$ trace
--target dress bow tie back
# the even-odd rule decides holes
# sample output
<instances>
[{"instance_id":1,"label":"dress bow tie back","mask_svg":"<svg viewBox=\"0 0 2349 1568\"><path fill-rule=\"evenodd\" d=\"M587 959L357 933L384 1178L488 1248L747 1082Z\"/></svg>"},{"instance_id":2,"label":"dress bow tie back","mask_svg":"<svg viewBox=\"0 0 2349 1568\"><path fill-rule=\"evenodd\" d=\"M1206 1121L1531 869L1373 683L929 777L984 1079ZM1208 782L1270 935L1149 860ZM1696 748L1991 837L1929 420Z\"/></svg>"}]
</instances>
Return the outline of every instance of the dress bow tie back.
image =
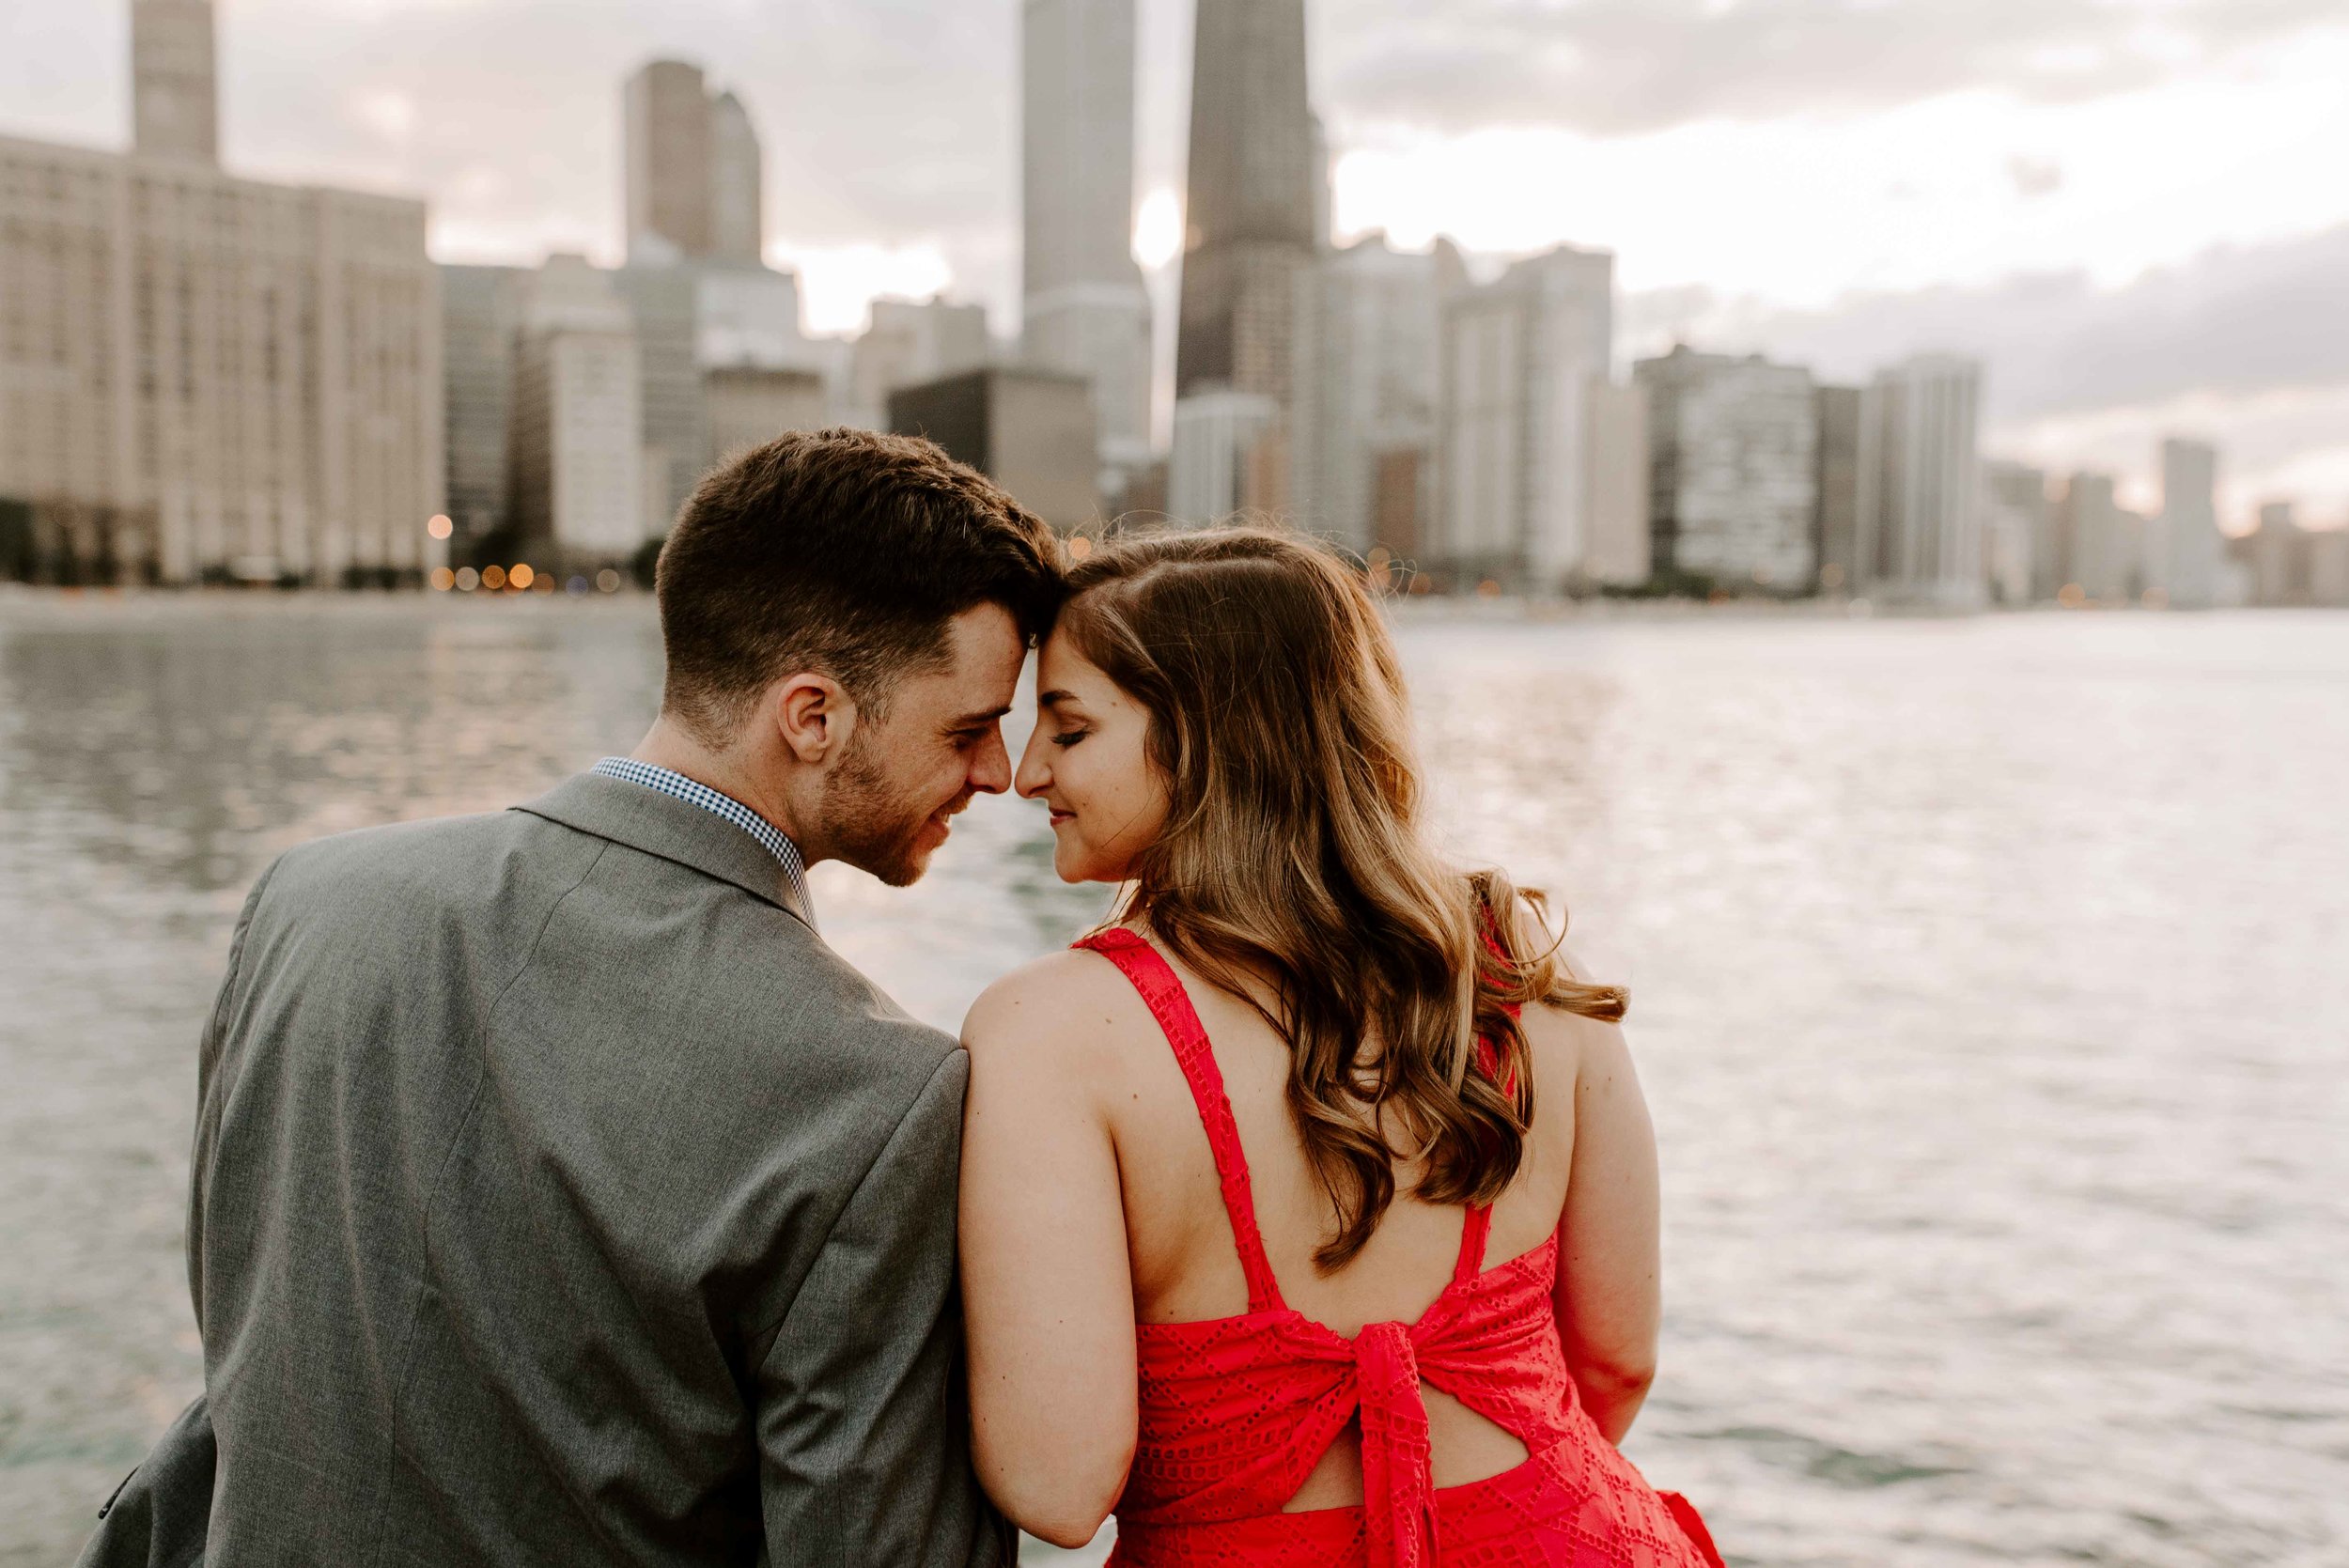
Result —
<instances>
[{"instance_id":1,"label":"dress bow tie back","mask_svg":"<svg viewBox=\"0 0 2349 1568\"><path fill-rule=\"evenodd\" d=\"M1423 1396L1416 1357L1408 1327L1398 1322L1366 1326L1356 1342L1356 1369L1359 1395L1368 1568L1432 1568L1436 1551L1436 1514L1434 1506L1429 1421Z\"/></svg>"}]
</instances>

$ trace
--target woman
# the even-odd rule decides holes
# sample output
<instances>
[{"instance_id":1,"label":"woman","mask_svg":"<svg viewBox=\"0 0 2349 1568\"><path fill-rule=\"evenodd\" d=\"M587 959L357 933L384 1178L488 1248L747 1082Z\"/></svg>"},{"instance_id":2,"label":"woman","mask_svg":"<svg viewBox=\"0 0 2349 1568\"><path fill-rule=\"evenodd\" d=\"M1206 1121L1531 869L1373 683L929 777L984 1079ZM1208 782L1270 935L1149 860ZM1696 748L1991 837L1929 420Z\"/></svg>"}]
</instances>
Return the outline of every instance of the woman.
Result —
<instances>
[{"instance_id":1,"label":"woman","mask_svg":"<svg viewBox=\"0 0 2349 1568\"><path fill-rule=\"evenodd\" d=\"M1450 870L1425 846L1402 675L1377 610L1360 576L1305 540L1250 529L1116 542L1081 563L1039 664L1039 722L1018 772L1019 792L1050 807L1061 877L1126 885L1113 924L992 986L965 1024L972 1063L961 1193L975 1459L987 1490L1016 1523L1053 1543L1081 1545L1114 1510L1120 1562L1329 1564L1717 1562L1687 1505L1660 1498L1615 1451L1652 1379L1658 1316L1655 1157L1647 1114L1617 1029L1624 993L1572 977L1543 930L1538 902L1496 875Z\"/></svg>"}]
</instances>

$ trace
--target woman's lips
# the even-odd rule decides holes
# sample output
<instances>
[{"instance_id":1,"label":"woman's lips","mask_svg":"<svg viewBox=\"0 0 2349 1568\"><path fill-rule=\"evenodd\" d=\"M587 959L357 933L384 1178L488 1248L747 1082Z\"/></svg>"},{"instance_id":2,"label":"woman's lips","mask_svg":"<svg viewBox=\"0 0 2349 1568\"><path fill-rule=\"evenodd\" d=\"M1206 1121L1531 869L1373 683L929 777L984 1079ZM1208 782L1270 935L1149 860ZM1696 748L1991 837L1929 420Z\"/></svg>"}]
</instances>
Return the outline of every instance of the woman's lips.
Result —
<instances>
[{"instance_id":1,"label":"woman's lips","mask_svg":"<svg viewBox=\"0 0 2349 1568\"><path fill-rule=\"evenodd\" d=\"M1050 826L1056 828L1066 822L1073 820L1075 813L1066 811L1052 809L1050 815Z\"/></svg>"}]
</instances>

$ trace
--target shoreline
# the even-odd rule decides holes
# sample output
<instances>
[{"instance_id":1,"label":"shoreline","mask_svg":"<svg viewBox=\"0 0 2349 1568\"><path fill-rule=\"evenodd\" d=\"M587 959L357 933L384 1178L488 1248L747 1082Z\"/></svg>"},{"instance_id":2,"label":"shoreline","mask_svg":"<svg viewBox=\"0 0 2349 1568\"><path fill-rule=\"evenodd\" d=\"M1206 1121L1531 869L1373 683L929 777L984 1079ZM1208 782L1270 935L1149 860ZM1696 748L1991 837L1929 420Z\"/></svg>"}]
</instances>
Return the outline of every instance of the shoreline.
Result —
<instances>
[{"instance_id":1,"label":"shoreline","mask_svg":"<svg viewBox=\"0 0 2349 1568\"><path fill-rule=\"evenodd\" d=\"M0 630L24 624L71 625L125 614L163 621L196 614L238 619L301 618L313 614L430 616L454 620L499 614L638 619L653 611L653 595L637 589L586 596L403 590L72 587L0 583ZM1809 624L1875 620L1955 622L2028 617L2125 615L2152 618L2248 614L2289 616L2345 613L2328 606L2228 606L2194 610L2123 604L1997 606L1965 609L1854 599L1629 599L1539 600L1506 597L1389 597L1385 605L1397 625L1577 625L1703 623L1773 621Z\"/></svg>"}]
</instances>

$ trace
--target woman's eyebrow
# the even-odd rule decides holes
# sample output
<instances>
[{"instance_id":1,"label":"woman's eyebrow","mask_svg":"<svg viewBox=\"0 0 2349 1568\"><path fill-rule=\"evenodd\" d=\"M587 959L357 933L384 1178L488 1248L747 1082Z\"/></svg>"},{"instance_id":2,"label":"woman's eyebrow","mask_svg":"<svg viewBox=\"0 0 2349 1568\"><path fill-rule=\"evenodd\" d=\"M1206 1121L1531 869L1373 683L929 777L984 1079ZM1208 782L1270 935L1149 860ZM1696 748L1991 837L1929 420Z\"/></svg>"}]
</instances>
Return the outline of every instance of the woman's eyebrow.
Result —
<instances>
[{"instance_id":1,"label":"woman's eyebrow","mask_svg":"<svg viewBox=\"0 0 2349 1568\"><path fill-rule=\"evenodd\" d=\"M1050 707L1076 701L1075 693L1056 689L1039 693L1038 702L1041 706Z\"/></svg>"}]
</instances>

